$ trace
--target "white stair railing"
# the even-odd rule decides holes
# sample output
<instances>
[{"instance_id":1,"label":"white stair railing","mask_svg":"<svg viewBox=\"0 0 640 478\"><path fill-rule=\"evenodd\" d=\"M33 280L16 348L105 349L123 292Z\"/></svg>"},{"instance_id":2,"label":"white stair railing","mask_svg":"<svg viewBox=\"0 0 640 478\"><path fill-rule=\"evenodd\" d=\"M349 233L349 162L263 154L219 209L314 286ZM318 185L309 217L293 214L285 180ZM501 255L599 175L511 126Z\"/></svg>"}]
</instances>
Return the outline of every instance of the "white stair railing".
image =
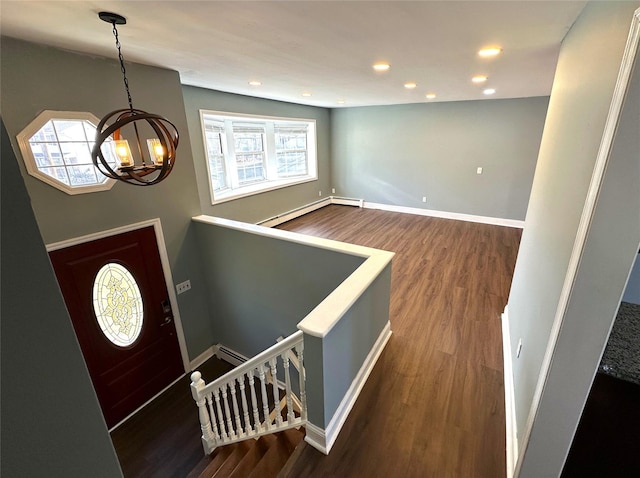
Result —
<instances>
[{"instance_id":1,"label":"white stair railing","mask_svg":"<svg viewBox=\"0 0 640 478\"><path fill-rule=\"evenodd\" d=\"M303 332L298 331L207 385L197 370L191 374L191 392L198 408L202 434L202 442L206 454L210 453L218 446L232 443L292 428L296 428L306 423L307 417L306 409L305 376L303 364ZM299 371L297 383L292 382L290 364ZM296 384L299 396L293 392ZM286 414L283 418L283 411L286 406Z\"/></svg>"}]
</instances>

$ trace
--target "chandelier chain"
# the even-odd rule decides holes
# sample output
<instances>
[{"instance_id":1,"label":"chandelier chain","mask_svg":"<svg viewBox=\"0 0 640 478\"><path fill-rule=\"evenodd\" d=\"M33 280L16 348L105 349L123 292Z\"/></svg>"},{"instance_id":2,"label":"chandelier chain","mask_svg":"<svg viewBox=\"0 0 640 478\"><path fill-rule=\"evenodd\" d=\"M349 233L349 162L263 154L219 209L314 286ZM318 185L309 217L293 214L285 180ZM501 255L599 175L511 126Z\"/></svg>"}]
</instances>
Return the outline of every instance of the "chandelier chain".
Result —
<instances>
[{"instance_id":1,"label":"chandelier chain","mask_svg":"<svg viewBox=\"0 0 640 478\"><path fill-rule=\"evenodd\" d=\"M126 75L126 68L125 68L123 56L121 52L121 45L119 41L118 33L115 21L112 23L113 27L113 32L115 39L118 52L118 56L119 60L124 83L127 95L128 102L130 110L133 111L132 99L129 88L128 79Z\"/></svg>"}]
</instances>

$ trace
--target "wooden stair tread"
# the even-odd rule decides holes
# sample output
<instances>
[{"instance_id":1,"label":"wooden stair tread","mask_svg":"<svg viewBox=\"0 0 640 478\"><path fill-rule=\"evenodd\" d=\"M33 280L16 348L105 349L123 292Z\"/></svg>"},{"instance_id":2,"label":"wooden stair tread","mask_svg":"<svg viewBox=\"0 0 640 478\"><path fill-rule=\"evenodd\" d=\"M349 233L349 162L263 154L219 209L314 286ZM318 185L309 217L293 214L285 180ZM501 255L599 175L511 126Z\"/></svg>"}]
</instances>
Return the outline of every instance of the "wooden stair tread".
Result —
<instances>
[{"instance_id":1,"label":"wooden stair tread","mask_svg":"<svg viewBox=\"0 0 640 478\"><path fill-rule=\"evenodd\" d=\"M196 468L191 471L187 477L188 478L199 478L212 477L216 472L233 452L235 448L230 446L231 447L220 447L213 451L211 455L206 455Z\"/></svg>"},{"instance_id":2,"label":"wooden stair tread","mask_svg":"<svg viewBox=\"0 0 640 478\"><path fill-rule=\"evenodd\" d=\"M217 469L213 475L201 475L201 478L227 478L244 457L254 445L254 440L248 440L246 441L242 441L223 448L232 448L232 452L228 456L221 466Z\"/></svg>"},{"instance_id":3,"label":"wooden stair tread","mask_svg":"<svg viewBox=\"0 0 640 478\"><path fill-rule=\"evenodd\" d=\"M229 476L229 478L246 478L261 460L262 458L278 439L273 435L265 435L260 437L257 441L254 441L253 445L243 457L241 461L237 465Z\"/></svg>"},{"instance_id":4,"label":"wooden stair tread","mask_svg":"<svg viewBox=\"0 0 640 478\"><path fill-rule=\"evenodd\" d=\"M302 430L299 442L285 464L279 472L276 478L287 478L291 475L292 471L296 464L298 460L308 445L304 440L305 432Z\"/></svg>"},{"instance_id":5,"label":"wooden stair tread","mask_svg":"<svg viewBox=\"0 0 640 478\"><path fill-rule=\"evenodd\" d=\"M286 430L277 434L276 439L248 476L248 478L275 478L285 465L298 444L302 441L303 433L295 430Z\"/></svg>"}]
</instances>

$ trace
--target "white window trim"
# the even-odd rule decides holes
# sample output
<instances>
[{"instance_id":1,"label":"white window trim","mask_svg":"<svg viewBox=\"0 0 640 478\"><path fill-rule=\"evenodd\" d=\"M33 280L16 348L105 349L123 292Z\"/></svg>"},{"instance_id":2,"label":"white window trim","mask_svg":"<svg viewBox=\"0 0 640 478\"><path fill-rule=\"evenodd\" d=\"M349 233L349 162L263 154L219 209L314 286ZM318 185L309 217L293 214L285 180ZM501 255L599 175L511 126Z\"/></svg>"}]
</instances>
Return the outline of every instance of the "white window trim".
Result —
<instances>
[{"instance_id":1,"label":"white window trim","mask_svg":"<svg viewBox=\"0 0 640 478\"><path fill-rule=\"evenodd\" d=\"M28 174L49 185L70 195L75 195L110 190L117 180L108 178L104 183L100 184L72 186L63 183L40 171L38 168L29 143L30 138L38 132L48 121L55 120L86 120L97 126L100 121L96 116L88 112L46 110L41 113L24 128L17 136L19 146L26 169Z\"/></svg>"},{"instance_id":2,"label":"white window trim","mask_svg":"<svg viewBox=\"0 0 640 478\"><path fill-rule=\"evenodd\" d=\"M213 205L282 188L318 180L317 149L317 135L316 120L304 118L283 117L235 113L200 109L200 119L203 145L211 203ZM204 121L204 115L211 115L219 117L225 120L240 120L244 119L269 122L269 121L286 122L307 122L313 130L314 141L307 144L308 163L308 173L303 176L263 181L233 189L229 188L223 191L214 192L207 148L207 142ZM265 142L267 148L275 148L268 133ZM269 172L269 161L266 166ZM223 141L223 151L225 147L225 141ZM226 174L231 174L227 169Z\"/></svg>"}]
</instances>

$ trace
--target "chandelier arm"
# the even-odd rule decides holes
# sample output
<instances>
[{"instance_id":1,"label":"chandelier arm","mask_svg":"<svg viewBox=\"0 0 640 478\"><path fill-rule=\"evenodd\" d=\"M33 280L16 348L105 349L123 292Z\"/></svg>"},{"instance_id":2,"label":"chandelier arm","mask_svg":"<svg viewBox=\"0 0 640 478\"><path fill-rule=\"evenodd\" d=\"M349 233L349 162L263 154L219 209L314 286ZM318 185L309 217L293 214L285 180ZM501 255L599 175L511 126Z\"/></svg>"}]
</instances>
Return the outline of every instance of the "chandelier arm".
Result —
<instances>
[{"instance_id":1,"label":"chandelier arm","mask_svg":"<svg viewBox=\"0 0 640 478\"><path fill-rule=\"evenodd\" d=\"M175 151L180 138L175 125L162 116L134 109L133 111L124 109L111 112L101 120L96 131L96 142L92 151L92 157L94 164L102 174L109 177L122 180L135 185L151 185L156 184L166 178L173 168L175 161ZM151 166L143 165L137 168L133 167L116 172L110 166L102 154L101 147L102 143L113 133L126 125L141 120L145 120L158 136L164 151L162 167L158 165ZM158 176L151 180L147 180L143 177L154 172L158 171ZM111 125L104 127L111 117L117 116L117 120Z\"/></svg>"}]
</instances>

